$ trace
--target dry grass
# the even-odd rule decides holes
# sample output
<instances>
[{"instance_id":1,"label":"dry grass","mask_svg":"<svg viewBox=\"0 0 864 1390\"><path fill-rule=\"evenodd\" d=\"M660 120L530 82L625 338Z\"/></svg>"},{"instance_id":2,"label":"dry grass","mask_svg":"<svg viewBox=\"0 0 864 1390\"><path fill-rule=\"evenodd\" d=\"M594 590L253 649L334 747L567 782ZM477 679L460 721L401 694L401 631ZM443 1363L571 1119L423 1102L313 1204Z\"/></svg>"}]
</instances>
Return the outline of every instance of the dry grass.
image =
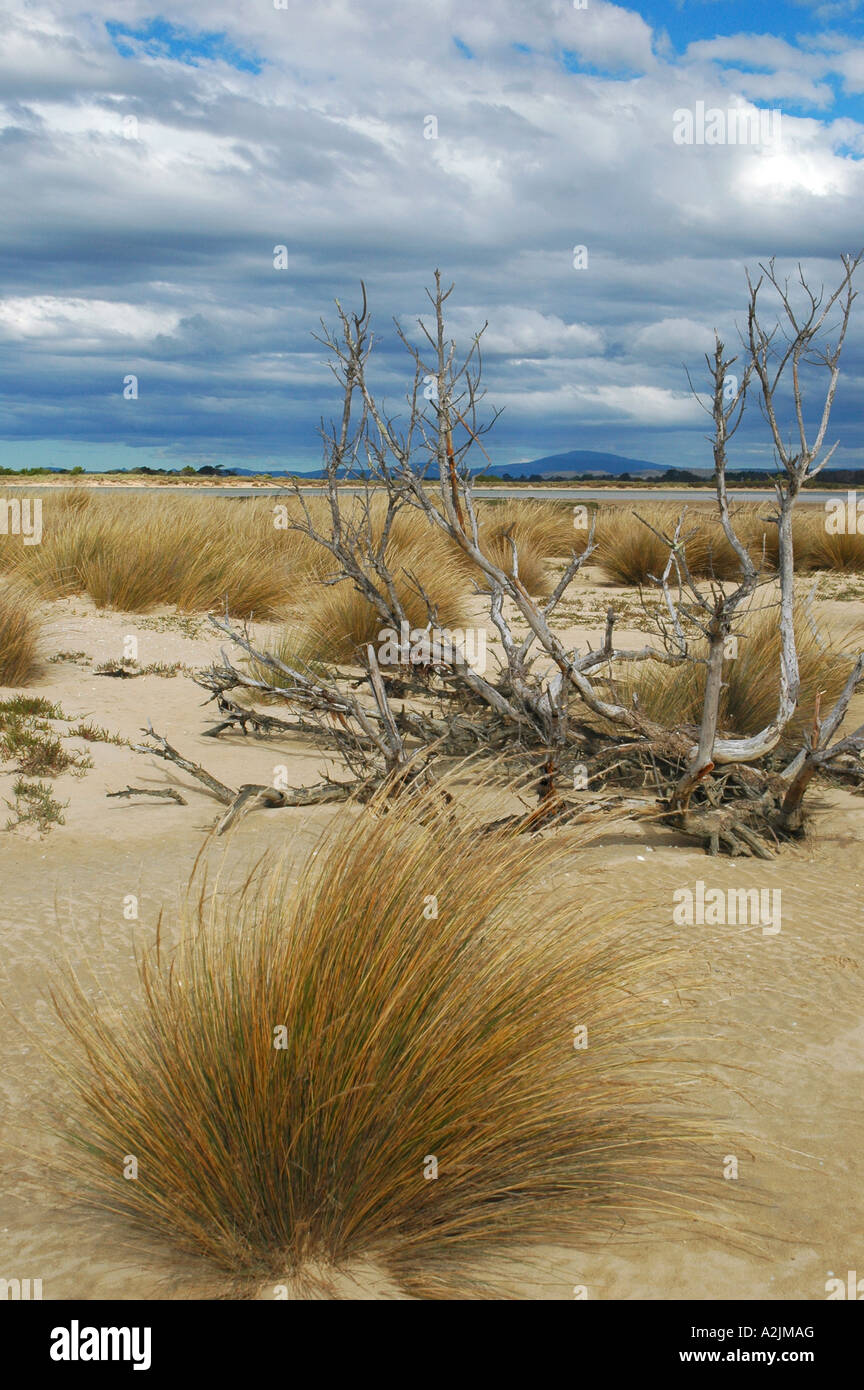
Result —
<instances>
[{"instance_id":1,"label":"dry grass","mask_svg":"<svg viewBox=\"0 0 864 1390\"><path fill-rule=\"evenodd\" d=\"M573 528L572 508L530 499L481 504L478 510L481 549L496 565L508 573L512 573L512 547L507 537L510 533L518 549L519 577L529 593L541 595L550 591L550 577L546 562L551 559L569 556L574 548L583 549L588 535Z\"/></svg>"},{"instance_id":2,"label":"dry grass","mask_svg":"<svg viewBox=\"0 0 864 1390\"><path fill-rule=\"evenodd\" d=\"M397 594L413 628L425 629L430 619L421 590L428 594L436 609L437 627L461 629L470 618L470 585L460 551L415 510L399 512L391 529L386 554ZM272 651L284 660L354 662L368 643L379 646L379 634L385 625L377 610L347 579L331 586L311 581L302 586L293 611ZM377 537L383 520L383 505L375 519ZM369 573L385 597L385 591L370 569ZM266 678L278 682L271 671Z\"/></svg>"},{"instance_id":3,"label":"dry grass","mask_svg":"<svg viewBox=\"0 0 864 1390\"><path fill-rule=\"evenodd\" d=\"M42 621L37 597L32 589L17 580L0 580L0 685L14 687L27 685L37 675L40 664Z\"/></svg>"},{"instance_id":4,"label":"dry grass","mask_svg":"<svg viewBox=\"0 0 864 1390\"><path fill-rule=\"evenodd\" d=\"M669 550L637 517L634 510L621 506L601 508L597 534L599 544L597 562L612 581L624 585L648 585L651 575L661 575ZM796 571L831 570L843 572L864 571L864 534L831 534L826 528L826 512L820 507L803 505L793 515L793 543ZM738 559L726 539L713 508L692 508L685 519L684 532L693 531L685 547L689 567L694 577L712 576L724 581L739 577ZM770 520L771 501L757 504L740 504L732 508L736 530L757 566L769 571L778 568L778 530ZM634 509L659 531L671 535L682 508L672 504L647 504Z\"/></svg>"},{"instance_id":5,"label":"dry grass","mask_svg":"<svg viewBox=\"0 0 864 1390\"><path fill-rule=\"evenodd\" d=\"M747 548L755 565L767 571L777 570L779 556L778 527L768 519L773 509L772 503L767 500L763 503L733 507L733 518L739 537ZM793 514L793 545L796 555L796 571L802 568L798 552L801 546L801 531L806 522L806 511L800 510ZM728 577L737 579L739 570L735 569Z\"/></svg>"},{"instance_id":6,"label":"dry grass","mask_svg":"<svg viewBox=\"0 0 864 1390\"><path fill-rule=\"evenodd\" d=\"M333 575L337 564L325 549L300 533L276 525L276 512L270 499L245 501L208 497L111 497L81 488L59 491L43 500L43 543L34 547L6 547L0 555L0 564L28 581L46 598L86 592L98 607L143 613L161 605L174 605L186 613L227 607L236 616L278 620L307 607L312 646L322 638L345 658L356 640L367 641L369 624L349 585L340 584L335 591L346 610L341 617L313 582ZM396 517L387 551L408 609L426 624L425 606L411 597L406 571L416 576L438 606L440 625L451 625L462 615L471 584L456 549L414 509ZM325 535L329 530L329 508L323 496L306 498L313 522ZM384 500L374 499L373 529L379 536L385 513ZM280 503L294 520L301 518L300 505L292 499ZM345 516L358 516L361 503L344 499Z\"/></svg>"},{"instance_id":7,"label":"dry grass","mask_svg":"<svg viewBox=\"0 0 864 1390\"><path fill-rule=\"evenodd\" d=\"M234 615L267 618L285 613L294 585L317 570L310 545L294 533L275 530L272 506L262 500L247 503L216 498L102 497L82 489L53 495L44 500L42 544L9 552L6 561L47 597L86 592L99 607L142 613L160 605L175 605L186 611L202 611L227 605Z\"/></svg>"},{"instance_id":8,"label":"dry grass","mask_svg":"<svg viewBox=\"0 0 864 1390\"><path fill-rule=\"evenodd\" d=\"M669 1097L683 1077L659 994L667 993L672 960L657 943L656 924L624 924L573 905L573 892L549 892L549 877L572 862L573 844L479 832L472 818L456 823L434 791L421 805L411 798L342 811L293 886L286 868L270 869L239 894L192 898L176 955L143 961L139 996L104 1018L75 980L56 993L55 1003L76 1047L62 1066L72 1089L74 1175L79 1196L181 1249L202 1254L222 1269L262 1276L374 1254L394 1268L438 1257L619 1223L645 1210L693 1209L694 1202L673 1194L699 1187L702 1161ZM123 1179L125 1155L138 1159L137 1181ZM588 1027L588 1048L574 1049L574 1026ZM423 912L434 893L438 916Z\"/></svg>"},{"instance_id":9,"label":"dry grass","mask_svg":"<svg viewBox=\"0 0 864 1390\"><path fill-rule=\"evenodd\" d=\"M825 511L813 509L798 515L795 539L796 556L800 559L802 568L843 572L864 572L864 535L854 531L847 534L830 532L825 525L828 519Z\"/></svg>"},{"instance_id":10,"label":"dry grass","mask_svg":"<svg viewBox=\"0 0 864 1390\"><path fill-rule=\"evenodd\" d=\"M728 735L753 735L772 721L776 713L779 693L779 662L781 641L776 606L753 610L741 624L737 657L724 662L724 683L720 707L720 728ZM673 667L653 663L628 668L616 683L618 694L628 705L636 694L640 708L650 717L672 728L698 724L701 717L705 674L704 666ZM812 727L816 696L821 691L821 708L823 715L838 698L851 668L843 648L824 635L816 636L800 605L795 622L802 696L795 716L785 730L780 746L783 750L800 746L803 734Z\"/></svg>"},{"instance_id":11,"label":"dry grass","mask_svg":"<svg viewBox=\"0 0 864 1390\"><path fill-rule=\"evenodd\" d=\"M663 535L673 536L682 508L673 504L648 503L633 510L623 507L602 508L599 516L596 536L598 544L596 562L612 582L623 585L649 585L652 577L662 576L669 554L669 547L662 539ZM715 515L707 509L693 509L685 516L681 535L686 537L685 552L689 569L694 577L711 576L720 580L734 578L739 573L739 562Z\"/></svg>"},{"instance_id":12,"label":"dry grass","mask_svg":"<svg viewBox=\"0 0 864 1390\"><path fill-rule=\"evenodd\" d=\"M538 551L530 541L516 537L518 548L518 576L528 593L540 597L545 596L551 589L550 575L542 553ZM507 574L513 574L513 559L512 548L508 539L502 535L481 536L481 547L485 556ZM479 580L481 573L478 568L472 567Z\"/></svg>"},{"instance_id":13,"label":"dry grass","mask_svg":"<svg viewBox=\"0 0 864 1390\"><path fill-rule=\"evenodd\" d=\"M380 646L379 635L386 625L374 606L347 579L337 585L311 587L305 591L295 619L285 625L271 652L290 664L289 658L304 663L327 662L361 662L367 644L371 643L376 649ZM433 587L438 606L439 626L451 628L465 625L467 607L464 586L458 574L452 570L440 572ZM412 628L425 629L428 623L426 604L405 577L394 583ZM278 684L278 673L260 673L273 683Z\"/></svg>"},{"instance_id":14,"label":"dry grass","mask_svg":"<svg viewBox=\"0 0 864 1390\"><path fill-rule=\"evenodd\" d=\"M653 577L662 576L668 557L668 546L629 508L615 507L601 510L596 533L598 548L594 560L610 580L621 585L647 585ZM640 508L640 515L665 534L674 529L677 513L674 508L648 504Z\"/></svg>"}]
</instances>

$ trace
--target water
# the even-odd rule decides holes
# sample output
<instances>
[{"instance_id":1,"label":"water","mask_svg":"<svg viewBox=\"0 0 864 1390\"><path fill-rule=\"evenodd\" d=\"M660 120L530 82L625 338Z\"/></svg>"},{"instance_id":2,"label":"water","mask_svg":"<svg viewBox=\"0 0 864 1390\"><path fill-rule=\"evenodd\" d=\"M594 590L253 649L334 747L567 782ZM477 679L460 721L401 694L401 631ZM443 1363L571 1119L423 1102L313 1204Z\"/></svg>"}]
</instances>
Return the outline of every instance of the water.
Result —
<instances>
[{"instance_id":1,"label":"water","mask_svg":"<svg viewBox=\"0 0 864 1390\"><path fill-rule=\"evenodd\" d=\"M646 488L620 487L594 488L578 486L554 487L554 486L475 488L473 494L477 499L520 499L585 501L646 502L702 502L714 500L715 494L712 488ZM166 484L125 486L113 484L99 485L98 493L117 493L136 495L162 493L244 499L259 497L274 498L294 496L292 490L283 486L239 487L216 487ZM729 497L736 501L774 501L773 489L729 488ZM833 489L805 490L800 496L800 503L820 503L849 491L845 485ZM52 489L16 482L8 490L16 492L51 494ZM323 486L307 486L302 489L303 495L323 495L326 490ZM340 491L361 492L363 488L343 486Z\"/></svg>"}]
</instances>

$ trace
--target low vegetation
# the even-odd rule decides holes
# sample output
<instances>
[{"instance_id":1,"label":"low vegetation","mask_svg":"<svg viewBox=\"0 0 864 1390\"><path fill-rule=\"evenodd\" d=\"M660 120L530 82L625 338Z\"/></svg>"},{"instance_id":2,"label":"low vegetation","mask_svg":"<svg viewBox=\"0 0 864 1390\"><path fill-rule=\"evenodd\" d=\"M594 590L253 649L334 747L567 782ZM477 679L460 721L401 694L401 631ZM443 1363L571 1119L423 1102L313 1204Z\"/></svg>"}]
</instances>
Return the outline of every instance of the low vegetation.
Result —
<instances>
[{"instance_id":1,"label":"low vegetation","mask_svg":"<svg viewBox=\"0 0 864 1390\"><path fill-rule=\"evenodd\" d=\"M86 488L55 491L43 499L43 537L39 546L9 545L0 552L0 565L47 598L86 593L98 607L145 614L156 607L175 606L183 614L227 609L233 616L275 620L291 615L314 648L326 630L328 643L344 660L357 641L366 641L369 624L364 608L356 603L351 585L338 584L332 595L321 597L320 583L337 577L339 565L305 533L292 527L307 513L314 527L327 532L330 516L326 498L314 496L278 502L200 497L114 497ZM427 612L421 590L438 606L442 624L459 620L477 574L448 539L417 514L396 516L390 527L387 558L419 620ZM530 592L542 592L547 584L546 559L570 551L573 535L568 509L540 503L518 502L479 506L483 544L503 563L513 563L508 531L519 545L520 576ZM372 533L379 539L385 522L386 504L372 500Z\"/></svg>"},{"instance_id":2,"label":"low vegetation","mask_svg":"<svg viewBox=\"0 0 864 1390\"><path fill-rule=\"evenodd\" d=\"M545 595L550 589L549 560L569 556L575 547L584 543L584 536L573 526L573 510L570 506L526 499L509 500L479 508L480 529L479 540L482 551L494 563L507 572L512 572L514 542L517 550L519 579L530 594ZM465 563L462 553L453 547L461 565ZM482 572L474 567L473 572L479 581Z\"/></svg>"},{"instance_id":3,"label":"low vegetation","mask_svg":"<svg viewBox=\"0 0 864 1390\"><path fill-rule=\"evenodd\" d=\"M290 589L305 572L303 548L274 528L271 506L261 500L248 503L212 498L120 498L82 491L56 493L44 499L43 536L40 546L5 547L3 562L28 579L47 598L86 592L98 607L145 613L156 606L173 605L190 612L222 607L239 616L271 617L285 611Z\"/></svg>"},{"instance_id":4,"label":"low vegetation","mask_svg":"<svg viewBox=\"0 0 864 1390\"><path fill-rule=\"evenodd\" d=\"M669 544L662 538L672 534L683 509L677 505L648 502L643 506L603 506L598 513L596 562L614 584L647 586L661 576L669 556ZM831 517L822 506L805 505L791 519L796 573L824 571L864 572L864 534L831 532ZM738 575L738 560L723 531L715 508L696 504L688 507L681 533L688 566L693 577L732 581ZM738 505L732 511L736 531L756 566L771 575L778 567L777 525L770 520L771 503Z\"/></svg>"},{"instance_id":5,"label":"low vegetation","mask_svg":"<svg viewBox=\"0 0 864 1390\"><path fill-rule=\"evenodd\" d=\"M63 739L67 731L59 733L52 728L50 721L67 720L61 708L43 697L16 696L0 703L0 762L12 763L15 770L27 776L56 776L70 769L74 773L82 773L93 765L88 756L66 746Z\"/></svg>"},{"instance_id":6,"label":"low vegetation","mask_svg":"<svg viewBox=\"0 0 864 1390\"><path fill-rule=\"evenodd\" d=\"M52 786L41 782L27 782L22 776L14 782L12 790L15 802L5 802L14 813L6 822L5 831L15 830L21 825L33 825L42 836L47 833L53 825L63 825L65 821L62 813L69 802L61 803L54 799Z\"/></svg>"},{"instance_id":7,"label":"low vegetation","mask_svg":"<svg viewBox=\"0 0 864 1390\"><path fill-rule=\"evenodd\" d=\"M89 721L80 723L69 729L69 737L78 738L84 741L93 743L98 742L128 747L129 741L121 736Z\"/></svg>"}]
</instances>

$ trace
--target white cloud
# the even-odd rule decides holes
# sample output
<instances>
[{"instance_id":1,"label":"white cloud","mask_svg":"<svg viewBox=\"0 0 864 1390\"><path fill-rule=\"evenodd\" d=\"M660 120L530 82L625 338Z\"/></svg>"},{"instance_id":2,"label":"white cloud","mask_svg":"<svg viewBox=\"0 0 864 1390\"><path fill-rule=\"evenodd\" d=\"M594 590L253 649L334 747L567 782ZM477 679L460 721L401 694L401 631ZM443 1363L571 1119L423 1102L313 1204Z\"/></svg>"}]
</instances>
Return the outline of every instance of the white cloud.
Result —
<instances>
[{"instance_id":1,"label":"white cloud","mask_svg":"<svg viewBox=\"0 0 864 1390\"><path fill-rule=\"evenodd\" d=\"M634 337L633 346L637 353L657 353L667 357L673 354L673 360L679 361L686 356L700 361L701 355L713 346L713 328L685 317L669 317L648 325L637 331Z\"/></svg>"},{"instance_id":2,"label":"white cloud","mask_svg":"<svg viewBox=\"0 0 864 1390\"><path fill-rule=\"evenodd\" d=\"M57 341L103 343L110 339L149 340L159 333L171 332L177 325L179 316L149 309L136 304L113 301L43 295L27 297L12 297L0 300L0 329L6 337L18 340L39 339Z\"/></svg>"},{"instance_id":3,"label":"white cloud","mask_svg":"<svg viewBox=\"0 0 864 1390\"><path fill-rule=\"evenodd\" d=\"M646 72L656 66L652 46L652 29L642 16L633 10L596 0L590 0L585 9L576 10L571 6L571 21L562 40L584 60L598 67L612 70L623 68Z\"/></svg>"},{"instance_id":4,"label":"white cloud","mask_svg":"<svg viewBox=\"0 0 864 1390\"><path fill-rule=\"evenodd\" d=\"M482 336L481 343L484 354L494 354L516 359L546 358L561 355L577 358L602 352L605 338L600 330L585 324L566 322L555 314L544 314L535 309L511 305L499 306ZM464 307L449 318L450 331L468 337L484 322L482 309L475 307Z\"/></svg>"}]
</instances>

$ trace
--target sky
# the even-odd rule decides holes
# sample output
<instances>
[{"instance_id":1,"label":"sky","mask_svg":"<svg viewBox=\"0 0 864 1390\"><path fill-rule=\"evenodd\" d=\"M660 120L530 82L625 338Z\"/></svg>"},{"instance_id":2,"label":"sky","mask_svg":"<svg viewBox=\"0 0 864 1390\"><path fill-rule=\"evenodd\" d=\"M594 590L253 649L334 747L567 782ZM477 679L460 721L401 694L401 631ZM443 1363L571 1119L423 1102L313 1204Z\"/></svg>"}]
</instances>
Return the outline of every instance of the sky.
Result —
<instances>
[{"instance_id":1,"label":"sky","mask_svg":"<svg viewBox=\"0 0 864 1390\"><path fill-rule=\"evenodd\" d=\"M746 318L746 272L773 256L784 272L801 263L815 286L837 281L840 254L864 246L864 0L746 4L741 0L645 0L639 6L565 0L315 0L122 1L17 1L6 9L0 58L0 465L111 468L215 464L272 470L319 468L319 425L339 410L338 390L314 333L333 320L333 299L354 308L365 280L376 333L373 382L391 414L403 410L413 367L395 333L394 316L416 338L435 267L454 285L447 328L463 348L483 322L485 402L504 411L485 442L493 464L506 465L574 448L601 450L675 466L708 467L707 420L690 392L685 368L700 386L715 328L733 349ZM830 433L837 465L864 466L864 298L855 307ZM697 118L700 109L754 113L750 143L678 143L684 111ZM771 466L771 448L754 399L732 448L731 467Z\"/></svg>"}]
</instances>

